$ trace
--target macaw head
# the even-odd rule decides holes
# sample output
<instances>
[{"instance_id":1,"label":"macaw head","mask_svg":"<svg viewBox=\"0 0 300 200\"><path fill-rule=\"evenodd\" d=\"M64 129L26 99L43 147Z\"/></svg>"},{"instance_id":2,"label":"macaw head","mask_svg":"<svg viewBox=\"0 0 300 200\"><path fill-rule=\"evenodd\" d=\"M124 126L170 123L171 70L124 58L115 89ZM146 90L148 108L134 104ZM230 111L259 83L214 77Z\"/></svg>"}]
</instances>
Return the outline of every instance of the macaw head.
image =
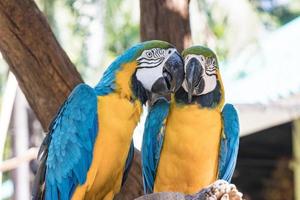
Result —
<instances>
[{"instance_id":1,"label":"macaw head","mask_svg":"<svg viewBox=\"0 0 300 200\"><path fill-rule=\"evenodd\" d=\"M140 100L144 104L148 101L153 104L160 99L165 99L169 100L171 96L171 93L177 91L182 84L184 77L184 71L183 60L181 56L177 51L174 46L166 42L157 40L153 40L138 44L128 49L121 55L108 67L99 83L97 85L95 89L98 95L105 95L114 92L118 93L122 96L131 100L136 99Z\"/></svg>"},{"instance_id":2,"label":"macaw head","mask_svg":"<svg viewBox=\"0 0 300 200\"><path fill-rule=\"evenodd\" d=\"M159 94L164 94L170 92L175 92L180 86L184 78L183 61L180 55L175 48L171 45L165 42L159 41L150 41L145 44L142 52L137 59L137 64L138 64L135 76L137 79L147 91Z\"/></svg>"},{"instance_id":3,"label":"macaw head","mask_svg":"<svg viewBox=\"0 0 300 200\"><path fill-rule=\"evenodd\" d=\"M214 52L210 49L206 47L202 46L194 46L184 50L182 53L184 60L184 64L185 78L183 82L182 87L187 94L187 99L188 103L195 101L207 107L219 104L223 98L224 93L221 76L219 70L218 61L216 56Z\"/></svg>"},{"instance_id":4,"label":"macaw head","mask_svg":"<svg viewBox=\"0 0 300 200\"><path fill-rule=\"evenodd\" d=\"M135 49L134 56L131 62L136 64L134 72L131 76L131 85L132 93L144 103L148 100L150 104L154 104L157 100L163 98L169 100L172 92L176 92L182 84L184 77L184 73L183 60L181 56L175 48L175 47L168 43L163 41L154 40L141 43L133 47Z\"/></svg>"}]
</instances>

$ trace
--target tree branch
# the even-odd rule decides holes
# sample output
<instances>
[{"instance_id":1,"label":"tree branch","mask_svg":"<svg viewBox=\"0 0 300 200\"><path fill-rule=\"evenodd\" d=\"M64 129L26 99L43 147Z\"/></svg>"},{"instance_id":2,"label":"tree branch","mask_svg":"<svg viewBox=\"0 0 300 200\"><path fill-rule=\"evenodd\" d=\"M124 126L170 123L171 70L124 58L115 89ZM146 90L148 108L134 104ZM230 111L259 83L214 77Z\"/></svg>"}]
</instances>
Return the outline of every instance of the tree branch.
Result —
<instances>
[{"instance_id":1,"label":"tree branch","mask_svg":"<svg viewBox=\"0 0 300 200\"><path fill-rule=\"evenodd\" d=\"M156 39L164 40L169 42L175 45L179 52L186 48L190 46L192 41L191 37L191 33L189 17L189 0L140 0L140 8L141 39L142 41Z\"/></svg>"},{"instance_id":2,"label":"tree branch","mask_svg":"<svg viewBox=\"0 0 300 200\"><path fill-rule=\"evenodd\" d=\"M59 107L74 87L82 81L81 77L62 48L60 47L45 18L32 0L0 0L0 50L3 56L9 65L10 69L15 75L30 105L36 114L45 131Z\"/></svg>"},{"instance_id":3,"label":"tree branch","mask_svg":"<svg viewBox=\"0 0 300 200\"><path fill-rule=\"evenodd\" d=\"M25 151L22 155L3 161L0 165L0 172L3 172L12 170L16 168L21 164L25 162L28 162L36 158L38 152L38 148L34 147L33 147Z\"/></svg>"}]
</instances>

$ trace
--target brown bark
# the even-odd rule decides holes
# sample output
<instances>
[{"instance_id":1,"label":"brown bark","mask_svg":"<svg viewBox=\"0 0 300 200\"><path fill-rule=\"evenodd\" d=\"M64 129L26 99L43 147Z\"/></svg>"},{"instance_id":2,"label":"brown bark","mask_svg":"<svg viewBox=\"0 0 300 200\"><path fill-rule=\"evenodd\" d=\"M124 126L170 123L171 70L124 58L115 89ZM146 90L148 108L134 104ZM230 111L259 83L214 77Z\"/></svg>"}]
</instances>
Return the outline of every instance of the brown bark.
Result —
<instances>
[{"instance_id":1,"label":"brown bark","mask_svg":"<svg viewBox=\"0 0 300 200\"><path fill-rule=\"evenodd\" d=\"M119 194L117 195L116 196L114 200L132 200L138 197L143 195L143 183L141 173L142 175L141 166L141 155L139 151L137 150L135 150L134 158L128 177L126 181Z\"/></svg>"},{"instance_id":2,"label":"brown bark","mask_svg":"<svg viewBox=\"0 0 300 200\"><path fill-rule=\"evenodd\" d=\"M191 45L191 33L189 17L189 0L140 0L140 26L141 39L142 41L155 39L164 40L171 43L175 45L180 52Z\"/></svg>"},{"instance_id":3,"label":"brown bark","mask_svg":"<svg viewBox=\"0 0 300 200\"><path fill-rule=\"evenodd\" d=\"M82 81L81 77L73 65L64 51L60 46L54 36L45 18L32 0L0 0L0 49L11 70L15 75L22 90L27 98L30 105L35 112L45 131L59 107L73 88L75 86Z\"/></svg>"}]
</instances>

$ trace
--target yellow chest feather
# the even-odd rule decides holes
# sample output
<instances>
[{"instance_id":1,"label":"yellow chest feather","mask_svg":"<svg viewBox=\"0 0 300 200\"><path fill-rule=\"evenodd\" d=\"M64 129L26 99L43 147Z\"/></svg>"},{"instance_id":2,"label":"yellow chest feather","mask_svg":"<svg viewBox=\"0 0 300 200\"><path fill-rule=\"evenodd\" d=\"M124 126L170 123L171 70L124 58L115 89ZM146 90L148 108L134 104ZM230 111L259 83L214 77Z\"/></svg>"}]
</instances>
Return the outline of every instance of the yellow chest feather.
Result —
<instances>
[{"instance_id":1,"label":"yellow chest feather","mask_svg":"<svg viewBox=\"0 0 300 200\"><path fill-rule=\"evenodd\" d=\"M85 199L101 199L108 200L112 199L115 194L119 192L123 175L123 173L134 129L139 121L141 110L141 105L137 101L133 103L130 102L126 99L122 98L117 94L109 94L111 95L98 97L98 134L94 145L93 158L92 163L89 169L86 182L81 186L77 187L72 199L74 200Z\"/></svg>"},{"instance_id":2,"label":"yellow chest feather","mask_svg":"<svg viewBox=\"0 0 300 200\"><path fill-rule=\"evenodd\" d=\"M167 120L165 136L164 142L158 167L154 188L154 192L167 191L175 191L182 192L186 194L193 194L211 183L216 179L217 175L219 148L221 133L221 115L219 109L201 109L196 105L180 106L173 103L171 106L171 110Z\"/></svg>"}]
</instances>

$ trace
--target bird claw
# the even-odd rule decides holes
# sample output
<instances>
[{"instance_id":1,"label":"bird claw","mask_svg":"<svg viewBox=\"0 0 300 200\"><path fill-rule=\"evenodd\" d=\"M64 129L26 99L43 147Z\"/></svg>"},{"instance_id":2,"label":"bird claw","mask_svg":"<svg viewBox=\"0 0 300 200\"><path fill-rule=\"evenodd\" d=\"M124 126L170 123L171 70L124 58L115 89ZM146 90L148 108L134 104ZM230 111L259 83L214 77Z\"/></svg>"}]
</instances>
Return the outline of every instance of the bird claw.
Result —
<instances>
[{"instance_id":1,"label":"bird claw","mask_svg":"<svg viewBox=\"0 0 300 200\"><path fill-rule=\"evenodd\" d=\"M217 180L206 188L202 190L191 198L187 198L189 199L196 200L242 200L242 198L243 194L237 190L236 186L233 184L228 183L227 181L221 180Z\"/></svg>"},{"instance_id":2,"label":"bird claw","mask_svg":"<svg viewBox=\"0 0 300 200\"><path fill-rule=\"evenodd\" d=\"M243 194L239 192L234 184L231 184L223 180L217 180L217 181L210 185L212 193L213 193L217 200L242 200L242 198Z\"/></svg>"}]
</instances>

